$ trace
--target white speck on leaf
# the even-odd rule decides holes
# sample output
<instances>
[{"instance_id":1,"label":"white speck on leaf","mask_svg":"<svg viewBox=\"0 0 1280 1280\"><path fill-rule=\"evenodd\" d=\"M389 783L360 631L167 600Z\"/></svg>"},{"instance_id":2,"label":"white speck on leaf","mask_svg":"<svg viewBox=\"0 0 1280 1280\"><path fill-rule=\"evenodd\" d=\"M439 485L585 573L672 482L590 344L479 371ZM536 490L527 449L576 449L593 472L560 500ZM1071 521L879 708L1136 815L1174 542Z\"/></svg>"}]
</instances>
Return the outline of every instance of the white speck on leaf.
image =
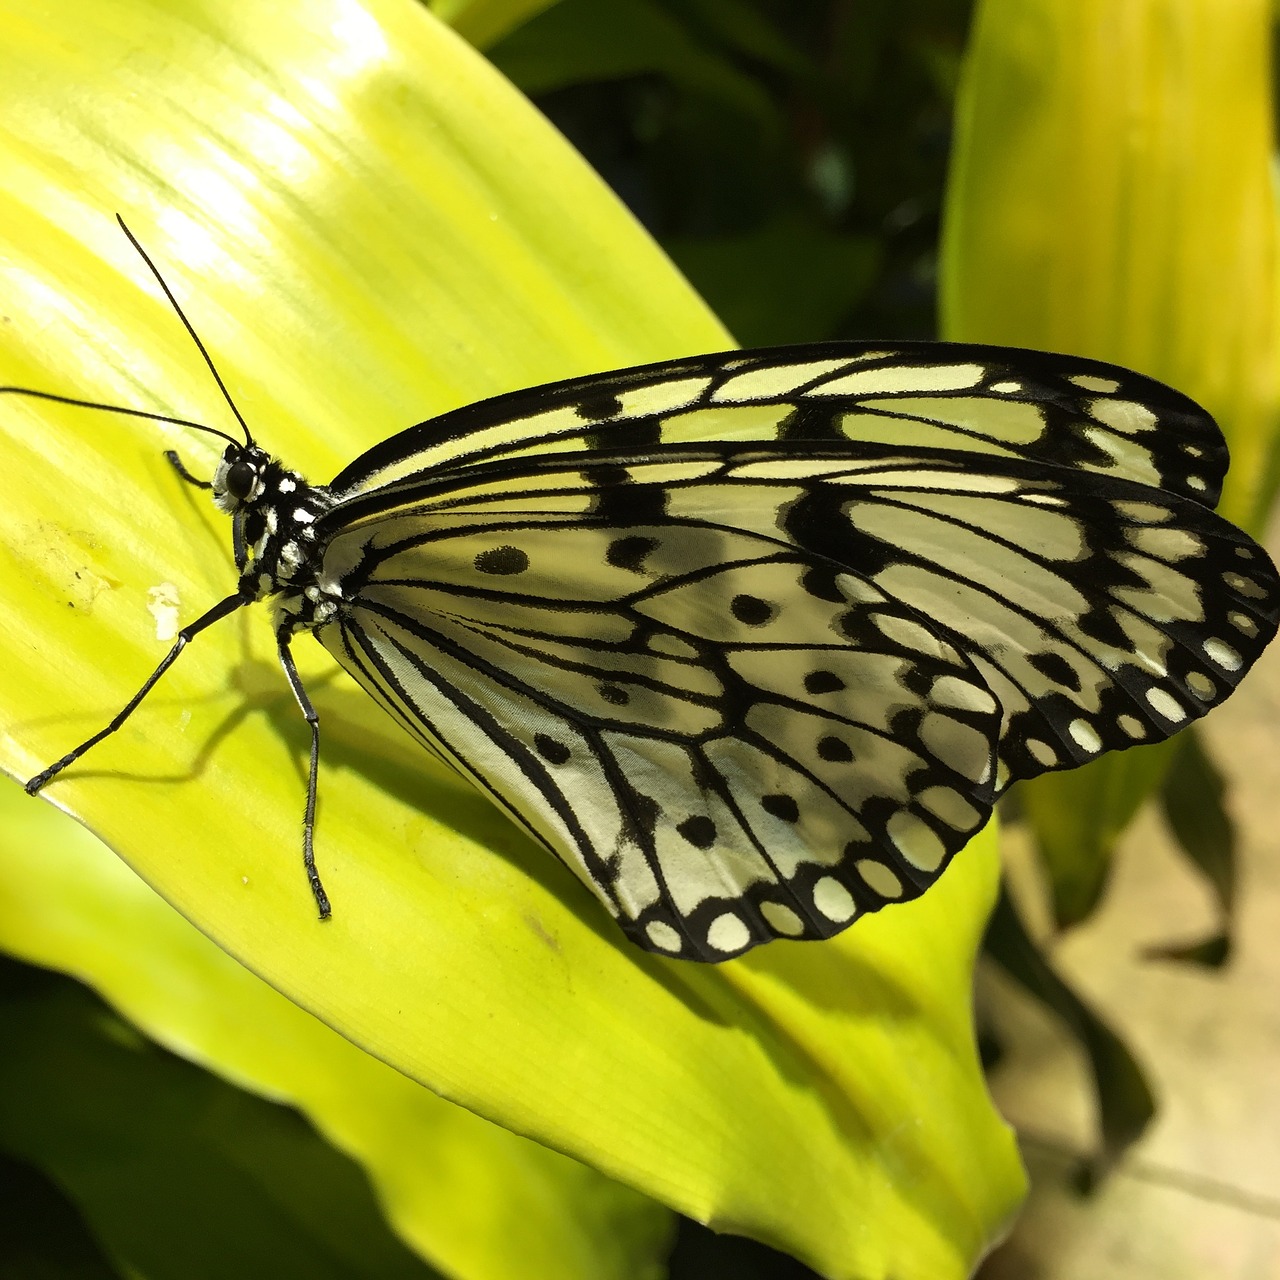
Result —
<instances>
[{"instance_id":1,"label":"white speck on leaf","mask_svg":"<svg viewBox=\"0 0 1280 1280\"><path fill-rule=\"evenodd\" d=\"M148 589L148 608L155 620L157 640L164 642L172 641L176 636L179 629L179 607L180 601L178 588L170 582L164 582Z\"/></svg>"}]
</instances>

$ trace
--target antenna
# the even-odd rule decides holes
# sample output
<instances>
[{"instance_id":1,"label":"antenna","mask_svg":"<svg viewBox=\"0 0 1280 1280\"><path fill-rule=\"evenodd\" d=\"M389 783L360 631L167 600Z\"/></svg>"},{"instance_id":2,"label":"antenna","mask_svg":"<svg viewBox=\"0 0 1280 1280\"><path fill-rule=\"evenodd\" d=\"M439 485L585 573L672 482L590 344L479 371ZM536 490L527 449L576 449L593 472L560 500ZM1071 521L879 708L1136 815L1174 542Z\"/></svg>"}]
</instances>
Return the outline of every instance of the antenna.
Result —
<instances>
[{"instance_id":1,"label":"antenna","mask_svg":"<svg viewBox=\"0 0 1280 1280\"><path fill-rule=\"evenodd\" d=\"M15 394L53 402L151 420L193 429L217 436L239 447L239 442L225 432L197 422L161 414L105 403L86 400L33 389L14 386L0 386L0 394Z\"/></svg>"},{"instance_id":2,"label":"antenna","mask_svg":"<svg viewBox=\"0 0 1280 1280\"><path fill-rule=\"evenodd\" d=\"M254 442L247 424L231 396L209 353L155 264L119 214L115 217L122 230L158 282L166 297L198 349L224 398L244 433L246 446L252 446Z\"/></svg>"}]
</instances>

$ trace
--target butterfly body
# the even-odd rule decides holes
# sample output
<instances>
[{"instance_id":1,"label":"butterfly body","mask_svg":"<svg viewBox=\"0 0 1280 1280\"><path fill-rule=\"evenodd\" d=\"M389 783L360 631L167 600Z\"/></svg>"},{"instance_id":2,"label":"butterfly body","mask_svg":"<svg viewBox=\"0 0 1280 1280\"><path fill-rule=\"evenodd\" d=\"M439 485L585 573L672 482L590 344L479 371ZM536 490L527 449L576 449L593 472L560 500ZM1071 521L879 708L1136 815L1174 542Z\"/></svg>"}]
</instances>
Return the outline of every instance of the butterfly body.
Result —
<instances>
[{"instance_id":1,"label":"butterfly body","mask_svg":"<svg viewBox=\"0 0 1280 1280\"><path fill-rule=\"evenodd\" d=\"M1224 698L1277 627L1276 571L1254 542L1212 513L1227 456L1213 421L1186 398L1141 376L1085 360L986 347L840 343L708 356L589 377L499 397L418 425L375 446L326 486L312 486L251 443L230 443L211 485L217 505L232 516L240 601L270 599L286 672L314 724L288 651L294 633L307 630L432 754L467 778L575 871L639 945L664 954L718 961L775 937L826 938L865 912L922 894L978 828L1010 781L1167 736Z\"/></svg>"}]
</instances>

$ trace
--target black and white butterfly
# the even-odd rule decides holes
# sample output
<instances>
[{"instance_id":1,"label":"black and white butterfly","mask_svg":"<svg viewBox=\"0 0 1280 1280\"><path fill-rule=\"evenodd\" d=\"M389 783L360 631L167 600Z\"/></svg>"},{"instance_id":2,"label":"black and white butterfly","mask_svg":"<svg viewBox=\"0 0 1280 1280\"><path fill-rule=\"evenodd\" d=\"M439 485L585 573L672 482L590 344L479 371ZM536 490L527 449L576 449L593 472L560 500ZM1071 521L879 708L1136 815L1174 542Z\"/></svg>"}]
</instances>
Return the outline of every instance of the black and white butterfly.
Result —
<instances>
[{"instance_id":1,"label":"black and white butterfly","mask_svg":"<svg viewBox=\"0 0 1280 1280\"><path fill-rule=\"evenodd\" d=\"M1254 541L1212 512L1227 465L1226 447L1213 419L1186 397L1141 375L1090 360L994 347L913 342L838 343L727 352L563 381L470 405L391 436L320 487L270 457L249 435L229 441L211 483L197 480L232 519L237 590L184 630L159 668L108 727L26 784L33 793L123 722L194 634L255 599L272 602L281 663L314 732L305 824L305 862L322 916L330 911L311 853L318 754L316 720L289 653L293 635L306 630L433 755L468 779L579 875L640 947L672 956L720 961L774 938L828 938L866 912L921 895L980 827L1009 783L1170 735L1224 700L1275 633L1280 606L1276 569Z\"/></svg>"}]
</instances>

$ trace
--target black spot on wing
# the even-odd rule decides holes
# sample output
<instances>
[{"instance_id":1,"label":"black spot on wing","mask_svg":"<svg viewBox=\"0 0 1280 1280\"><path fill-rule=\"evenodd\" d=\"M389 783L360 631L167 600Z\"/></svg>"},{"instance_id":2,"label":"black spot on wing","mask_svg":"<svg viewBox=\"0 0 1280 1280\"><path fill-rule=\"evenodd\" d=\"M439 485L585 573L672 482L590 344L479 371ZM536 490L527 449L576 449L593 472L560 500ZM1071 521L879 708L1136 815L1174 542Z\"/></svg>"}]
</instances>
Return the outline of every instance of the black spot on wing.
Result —
<instances>
[{"instance_id":1,"label":"black spot on wing","mask_svg":"<svg viewBox=\"0 0 1280 1280\"><path fill-rule=\"evenodd\" d=\"M486 574L502 576L520 574L528 569L530 563L528 555L522 550L512 545L504 545L481 552L475 557L474 566L478 571Z\"/></svg>"},{"instance_id":2,"label":"black spot on wing","mask_svg":"<svg viewBox=\"0 0 1280 1280\"><path fill-rule=\"evenodd\" d=\"M544 733L537 733L534 739L534 745L539 754L552 764L561 765L567 763L571 756L571 751L564 743Z\"/></svg>"},{"instance_id":3,"label":"black spot on wing","mask_svg":"<svg viewBox=\"0 0 1280 1280\"><path fill-rule=\"evenodd\" d=\"M784 794L766 794L761 797L761 807L772 816L788 823L795 823L799 821L800 813L798 804L794 797Z\"/></svg>"},{"instance_id":4,"label":"black spot on wing","mask_svg":"<svg viewBox=\"0 0 1280 1280\"><path fill-rule=\"evenodd\" d=\"M743 593L735 596L730 603L730 610L736 620L750 626L762 625L770 620L775 614L775 607L768 602L753 595Z\"/></svg>"},{"instance_id":5,"label":"black spot on wing","mask_svg":"<svg viewBox=\"0 0 1280 1280\"><path fill-rule=\"evenodd\" d=\"M629 483L632 477L630 471L623 465L615 463L602 463L583 471L582 476L589 484L603 488L610 488Z\"/></svg>"},{"instance_id":6,"label":"black spot on wing","mask_svg":"<svg viewBox=\"0 0 1280 1280\"><path fill-rule=\"evenodd\" d=\"M643 572L644 561L659 545L657 539L639 535L629 535L616 539L610 543L606 551L606 560L611 566L636 572Z\"/></svg>"},{"instance_id":7,"label":"black spot on wing","mask_svg":"<svg viewBox=\"0 0 1280 1280\"><path fill-rule=\"evenodd\" d=\"M816 747L818 756L825 761L836 763L851 762L854 758L853 751L844 740L834 735L827 735L818 740Z\"/></svg>"},{"instance_id":8,"label":"black spot on wing","mask_svg":"<svg viewBox=\"0 0 1280 1280\"><path fill-rule=\"evenodd\" d=\"M820 669L808 673L804 678L804 687L808 693L818 695L842 691L847 687L844 680L832 672Z\"/></svg>"},{"instance_id":9,"label":"black spot on wing","mask_svg":"<svg viewBox=\"0 0 1280 1280\"><path fill-rule=\"evenodd\" d=\"M1063 686L1077 692L1081 691L1082 685L1079 673L1059 654L1052 652L1027 654L1027 662L1053 683Z\"/></svg>"},{"instance_id":10,"label":"black spot on wing","mask_svg":"<svg viewBox=\"0 0 1280 1280\"><path fill-rule=\"evenodd\" d=\"M715 824L710 818L703 815L698 815L687 818L677 825L677 830L684 839L696 848L703 849L709 848L715 841L717 832Z\"/></svg>"},{"instance_id":11,"label":"black spot on wing","mask_svg":"<svg viewBox=\"0 0 1280 1280\"><path fill-rule=\"evenodd\" d=\"M839 571L828 565L816 565L805 569L801 578L801 587L810 597L834 603L843 603L846 597L837 580Z\"/></svg>"}]
</instances>

